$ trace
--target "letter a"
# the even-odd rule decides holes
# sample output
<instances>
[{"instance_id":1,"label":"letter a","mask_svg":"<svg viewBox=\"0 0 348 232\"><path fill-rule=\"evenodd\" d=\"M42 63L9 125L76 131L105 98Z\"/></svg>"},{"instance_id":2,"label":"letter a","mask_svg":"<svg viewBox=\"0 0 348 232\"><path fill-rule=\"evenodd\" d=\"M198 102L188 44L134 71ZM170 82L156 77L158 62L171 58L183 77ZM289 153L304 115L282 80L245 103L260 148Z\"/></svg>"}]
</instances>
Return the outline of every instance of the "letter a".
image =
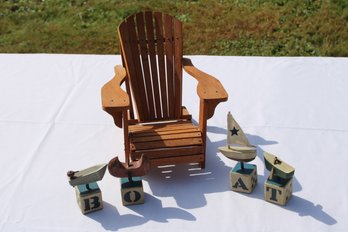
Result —
<instances>
[{"instance_id":1,"label":"letter a","mask_svg":"<svg viewBox=\"0 0 348 232\"><path fill-rule=\"evenodd\" d=\"M237 182L233 185L233 188L236 188L241 187L243 190L248 191L248 189L244 183L242 179L243 178L238 178Z\"/></svg>"}]
</instances>

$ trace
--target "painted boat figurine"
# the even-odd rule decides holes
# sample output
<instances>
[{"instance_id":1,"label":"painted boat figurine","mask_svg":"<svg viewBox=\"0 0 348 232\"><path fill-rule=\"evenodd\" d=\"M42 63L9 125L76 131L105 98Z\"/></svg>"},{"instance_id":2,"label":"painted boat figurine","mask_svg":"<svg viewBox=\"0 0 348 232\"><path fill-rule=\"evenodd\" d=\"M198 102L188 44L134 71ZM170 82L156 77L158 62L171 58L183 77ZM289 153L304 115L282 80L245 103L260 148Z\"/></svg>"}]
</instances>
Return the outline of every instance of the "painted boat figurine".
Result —
<instances>
[{"instance_id":1,"label":"painted boat figurine","mask_svg":"<svg viewBox=\"0 0 348 232\"><path fill-rule=\"evenodd\" d=\"M108 165L108 169L110 174L116 177L117 177L121 178L126 177L131 181L133 177L137 177L146 175L150 170L150 164L148 159L142 155L140 159L136 161L134 161L129 163L131 164L120 162L117 156L111 160L110 161Z\"/></svg>"},{"instance_id":2,"label":"painted boat figurine","mask_svg":"<svg viewBox=\"0 0 348 232\"><path fill-rule=\"evenodd\" d=\"M83 170L77 171L68 171L67 175L69 179L69 184L74 187L74 186L81 185L86 185L92 182L94 182L98 181L102 179L104 175L106 170L107 164L99 164L101 165L96 165Z\"/></svg>"},{"instance_id":3,"label":"painted boat figurine","mask_svg":"<svg viewBox=\"0 0 348 232\"><path fill-rule=\"evenodd\" d=\"M241 128L232 116L233 115L229 112L228 111L227 120L227 125L228 129L227 136L227 146L218 148L221 153L226 157L230 159L242 162L248 162L254 160L256 156L256 147L250 144L246 136Z\"/></svg>"},{"instance_id":4,"label":"painted boat figurine","mask_svg":"<svg viewBox=\"0 0 348 232\"><path fill-rule=\"evenodd\" d=\"M278 157L267 152L264 152L264 157L266 169L270 171L271 173L271 178L272 180L274 176L279 177L283 179L289 179L293 177L295 170L293 167L278 158Z\"/></svg>"}]
</instances>

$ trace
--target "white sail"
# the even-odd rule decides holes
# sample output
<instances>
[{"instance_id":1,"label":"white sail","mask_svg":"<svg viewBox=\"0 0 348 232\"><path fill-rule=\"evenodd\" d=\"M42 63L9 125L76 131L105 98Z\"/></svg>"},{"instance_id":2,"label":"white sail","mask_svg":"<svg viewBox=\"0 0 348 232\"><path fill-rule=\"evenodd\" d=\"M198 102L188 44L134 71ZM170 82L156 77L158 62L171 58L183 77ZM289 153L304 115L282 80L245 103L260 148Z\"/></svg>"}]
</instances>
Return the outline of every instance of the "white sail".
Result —
<instances>
[{"instance_id":1,"label":"white sail","mask_svg":"<svg viewBox=\"0 0 348 232\"><path fill-rule=\"evenodd\" d=\"M221 153L226 157L230 159L242 162L248 162L253 160L256 156L256 147L250 144L245 135L243 131L236 121L235 121L230 112L228 112L227 119L227 130L228 128L227 135L227 146L218 148Z\"/></svg>"},{"instance_id":2,"label":"white sail","mask_svg":"<svg viewBox=\"0 0 348 232\"><path fill-rule=\"evenodd\" d=\"M229 112L228 111L227 120L228 127L227 138L227 143L228 147L233 146L239 145L242 146L250 146L250 144L246 136L241 128L232 116L233 115Z\"/></svg>"}]
</instances>

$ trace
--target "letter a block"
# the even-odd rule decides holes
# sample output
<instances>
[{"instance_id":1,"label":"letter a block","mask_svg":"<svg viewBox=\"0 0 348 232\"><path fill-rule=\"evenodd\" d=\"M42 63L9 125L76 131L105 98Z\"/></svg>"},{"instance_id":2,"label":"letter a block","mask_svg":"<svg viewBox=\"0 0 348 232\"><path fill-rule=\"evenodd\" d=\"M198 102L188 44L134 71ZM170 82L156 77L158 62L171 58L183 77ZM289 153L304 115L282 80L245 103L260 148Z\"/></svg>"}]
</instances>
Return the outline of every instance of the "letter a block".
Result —
<instances>
[{"instance_id":1,"label":"letter a block","mask_svg":"<svg viewBox=\"0 0 348 232\"><path fill-rule=\"evenodd\" d=\"M121 178L121 188L122 202L124 206L131 205L139 204L143 204L144 202L144 193L143 188L142 181L140 177L133 177L131 181L127 178Z\"/></svg>"},{"instance_id":2,"label":"letter a block","mask_svg":"<svg viewBox=\"0 0 348 232\"><path fill-rule=\"evenodd\" d=\"M288 202L292 195L292 178L288 180L279 180L277 181L268 179L265 181L264 188L264 194L265 200L273 203L281 205L285 205Z\"/></svg>"},{"instance_id":3,"label":"letter a block","mask_svg":"<svg viewBox=\"0 0 348 232\"><path fill-rule=\"evenodd\" d=\"M252 192L255 187L257 183L257 169L256 165L250 164L244 164L244 168L242 170L242 166L240 162L238 162L236 166L231 170L230 175L230 182L231 190L239 192L250 193Z\"/></svg>"},{"instance_id":4,"label":"letter a block","mask_svg":"<svg viewBox=\"0 0 348 232\"><path fill-rule=\"evenodd\" d=\"M79 185L75 186L75 190L76 194L77 202L83 214L89 213L94 211L102 209L103 207L102 195L100 190L96 182L94 182L84 185Z\"/></svg>"}]
</instances>

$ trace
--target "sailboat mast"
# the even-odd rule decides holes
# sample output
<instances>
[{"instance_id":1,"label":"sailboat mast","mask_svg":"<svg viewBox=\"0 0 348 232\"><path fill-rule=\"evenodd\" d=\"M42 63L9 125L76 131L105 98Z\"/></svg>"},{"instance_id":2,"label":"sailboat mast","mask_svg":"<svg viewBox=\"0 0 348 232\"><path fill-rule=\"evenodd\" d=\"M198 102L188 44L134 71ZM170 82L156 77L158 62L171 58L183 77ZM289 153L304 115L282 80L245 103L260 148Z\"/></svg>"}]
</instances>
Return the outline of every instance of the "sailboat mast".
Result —
<instances>
[{"instance_id":1,"label":"sailboat mast","mask_svg":"<svg viewBox=\"0 0 348 232\"><path fill-rule=\"evenodd\" d=\"M232 143L231 132L230 132L232 129L233 125L231 112L229 111L227 115L227 143L228 149L231 149L230 146Z\"/></svg>"}]
</instances>

